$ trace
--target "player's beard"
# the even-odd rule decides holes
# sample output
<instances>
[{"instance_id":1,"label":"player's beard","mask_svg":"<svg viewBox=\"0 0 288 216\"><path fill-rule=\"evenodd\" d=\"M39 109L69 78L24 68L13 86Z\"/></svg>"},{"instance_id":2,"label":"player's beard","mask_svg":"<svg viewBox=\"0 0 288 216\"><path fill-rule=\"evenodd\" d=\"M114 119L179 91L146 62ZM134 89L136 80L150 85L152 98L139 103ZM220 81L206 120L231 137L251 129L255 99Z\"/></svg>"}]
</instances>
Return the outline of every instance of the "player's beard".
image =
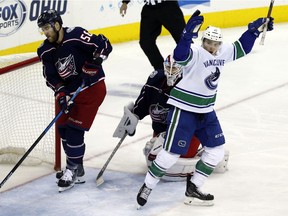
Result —
<instances>
[{"instance_id":1,"label":"player's beard","mask_svg":"<svg viewBox=\"0 0 288 216\"><path fill-rule=\"evenodd\" d=\"M46 35L47 38L50 43L52 43L57 42L57 41L59 37L59 32L58 32L54 30L53 33L49 34L51 35Z\"/></svg>"},{"instance_id":2,"label":"player's beard","mask_svg":"<svg viewBox=\"0 0 288 216\"><path fill-rule=\"evenodd\" d=\"M56 42L58 37L57 38L57 34L53 34L55 35L48 36L47 38L50 43L52 43Z\"/></svg>"}]
</instances>

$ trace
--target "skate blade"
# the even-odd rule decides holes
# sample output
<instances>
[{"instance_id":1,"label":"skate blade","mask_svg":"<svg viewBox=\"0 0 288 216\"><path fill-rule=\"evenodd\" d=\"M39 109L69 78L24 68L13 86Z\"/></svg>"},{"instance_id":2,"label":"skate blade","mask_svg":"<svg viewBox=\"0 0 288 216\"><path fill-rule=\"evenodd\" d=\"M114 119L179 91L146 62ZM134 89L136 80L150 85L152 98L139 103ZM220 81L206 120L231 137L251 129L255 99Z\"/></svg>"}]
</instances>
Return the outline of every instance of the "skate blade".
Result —
<instances>
[{"instance_id":1,"label":"skate blade","mask_svg":"<svg viewBox=\"0 0 288 216\"><path fill-rule=\"evenodd\" d=\"M184 204L188 205L203 206L213 206L214 204L213 200L201 200L197 198L190 197L186 197L185 201L184 199Z\"/></svg>"},{"instance_id":2,"label":"skate blade","mask_svg":"<svg viewBox=\"0 0 288 216\"><path fill-rule=\"evenodd\" d=\"M138 210L139 210L143 207L142 206L138 204L137 209Z\"/></svg>"},{"instance_id":3,"label":"skate blade","mask_svg":"<svg viewBox=\"0 0 288 216\"><path fill-rule=\"evenodd\" d=\"M77 177L76 182L75 180L75 184L84 184L86 182L84 177L83 176L81 177Z\"/></svg>"},{"instance_id":4,"label":"skate blade","mask_svg":"<svg viewBox=\"0 0 288 216\"><path fill-rule=\"evenodd\" d=\"M73 186L74 188L74 184L72 185L71 185L67 187L58 187L58 192L60 193L68 190L72 188Z\"/></svg>"},{"instance_id":5,"label":"skate blade","mask_svg":"<svg viewBox=\"0 0 288 216\"><path fill-rule=\"evenodd\" d=\"M75 180L75 184L84 184L86 181L84 177L79 177ZM60 179L56 179L56 183L57 185Z\"/></svg>"}]
</instances>

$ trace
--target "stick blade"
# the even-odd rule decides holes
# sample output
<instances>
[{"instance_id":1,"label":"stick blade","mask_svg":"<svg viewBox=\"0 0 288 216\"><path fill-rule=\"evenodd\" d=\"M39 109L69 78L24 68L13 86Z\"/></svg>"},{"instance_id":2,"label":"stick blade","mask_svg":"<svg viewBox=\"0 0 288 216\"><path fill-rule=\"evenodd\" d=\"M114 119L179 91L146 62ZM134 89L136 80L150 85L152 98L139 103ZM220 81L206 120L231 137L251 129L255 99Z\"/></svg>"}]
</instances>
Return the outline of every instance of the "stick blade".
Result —
<instances>
[{"instance_id":1,"label":"stick blade","mask_svg":"<svg viewBox=\"0 0 288 216\"><path fill-rule=\"evenodd\" d=\"M98 187L104 183L104 179L102 175L96 178L96 187Z\"/></svg>"}]
</instances>

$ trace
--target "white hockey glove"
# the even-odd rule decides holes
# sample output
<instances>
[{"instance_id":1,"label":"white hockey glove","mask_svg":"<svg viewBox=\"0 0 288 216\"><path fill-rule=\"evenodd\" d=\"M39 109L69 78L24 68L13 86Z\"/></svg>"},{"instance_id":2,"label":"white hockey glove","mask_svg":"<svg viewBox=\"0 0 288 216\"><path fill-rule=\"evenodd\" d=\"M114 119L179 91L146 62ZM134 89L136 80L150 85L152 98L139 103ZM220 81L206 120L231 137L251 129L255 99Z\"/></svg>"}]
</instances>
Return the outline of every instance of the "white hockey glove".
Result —
<instances>
[{"instance_id":1,"label":"white hockey glove","mask_svg":"<svg viewBox=\"0 0 288 216\"><path fill-rule=\"evenodd\" d=\"M131 102L125 106L124 107L124 114L118 125L113 134L113 138L114 137L122 138L126 132L129 136L133 136L135 134L136 128L137 125L139 120L137 116L131 112L134 106L134 104L135 103Z\"/></svg>"}]
</instances>

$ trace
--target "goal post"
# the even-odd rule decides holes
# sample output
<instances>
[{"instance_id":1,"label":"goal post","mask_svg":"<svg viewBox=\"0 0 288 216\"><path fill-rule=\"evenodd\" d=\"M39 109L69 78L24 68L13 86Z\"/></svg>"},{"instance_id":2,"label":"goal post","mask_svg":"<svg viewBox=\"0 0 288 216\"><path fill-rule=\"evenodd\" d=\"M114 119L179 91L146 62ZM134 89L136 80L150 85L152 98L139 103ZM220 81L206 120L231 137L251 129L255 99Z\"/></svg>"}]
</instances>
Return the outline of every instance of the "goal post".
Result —
<instances>
[{"instance_id":1,"label":"goal post","mask_svg":"<svg viewBox=\"0 0 288 216\"><path fill-rule=\"evenodd\" d=\"M46 86L41 64L38 57L32 56L21 57L14 55L6 57L0 56L0 120L1 124L0 129L0 163L12 163L16 164L23 155L31 146L36 139L60 110L56 110L54 95L53 91ZM61 143L56 123L47 133L23 162L23 165L37 165L43 162L53 165L55 170L61 170Z\"/></svg>"}]
</instances>

